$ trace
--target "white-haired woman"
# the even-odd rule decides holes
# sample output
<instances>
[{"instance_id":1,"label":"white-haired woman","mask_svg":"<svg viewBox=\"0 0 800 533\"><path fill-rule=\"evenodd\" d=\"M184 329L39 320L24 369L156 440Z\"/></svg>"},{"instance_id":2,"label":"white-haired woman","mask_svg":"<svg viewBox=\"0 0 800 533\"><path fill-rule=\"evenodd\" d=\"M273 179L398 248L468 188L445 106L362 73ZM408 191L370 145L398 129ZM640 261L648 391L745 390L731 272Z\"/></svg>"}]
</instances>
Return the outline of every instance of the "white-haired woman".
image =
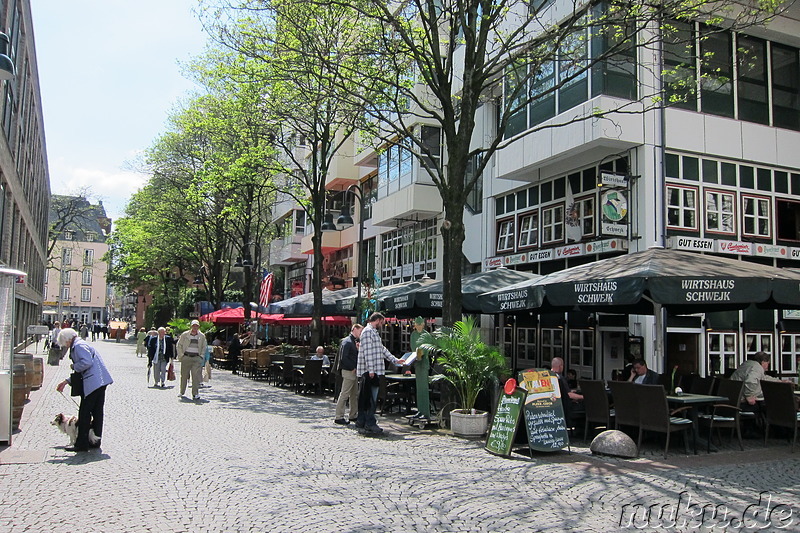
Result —
<instances>
[{"instance_id":1,"label":"white-haired woman","mask_svg":"<svg viewBox=\"0 0 800 533\"><path fill-rule=\"evenodd\" d=\"M79 408L78 421L78 434L74 446L66 450L78 452L87 451L91 447L100 447L100 440L103 428L103 415L106 387L113 381L100 355L94 347L78 337L78 333L73 328L65 328L60 331L58 338L58 345L70 349L69 355L72 361L72 369L82 375L83 383L83 391ZM93 429L98 441L92 445L89 441L89 429ZM56 388L61 393L67 384L71 384L69 378L58 384Z\"/></svg>"}]
</instances>

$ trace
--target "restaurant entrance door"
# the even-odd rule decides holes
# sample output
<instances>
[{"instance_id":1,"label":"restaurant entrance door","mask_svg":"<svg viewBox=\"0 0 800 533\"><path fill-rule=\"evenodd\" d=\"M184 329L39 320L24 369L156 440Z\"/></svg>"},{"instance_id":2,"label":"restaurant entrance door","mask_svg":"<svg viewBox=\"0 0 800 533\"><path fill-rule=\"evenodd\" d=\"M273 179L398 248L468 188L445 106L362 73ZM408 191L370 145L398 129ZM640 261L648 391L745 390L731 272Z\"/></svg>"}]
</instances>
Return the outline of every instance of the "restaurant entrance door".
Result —
<instances>
[{"instance_id":1,"label":"restaurant entrance door","mask_svg":"<svg viewBox=\"0 0 800 533\"><path fill-rule=\"evenodd\" d=\"M664 373L671 374L674 367L678 366L677 375L683 375L694 373L698 373L700 368L699 361L699 349L700 333L672 332L667 332L667 351L666 364L664 369Z\"/></svg>"}]
</instances>

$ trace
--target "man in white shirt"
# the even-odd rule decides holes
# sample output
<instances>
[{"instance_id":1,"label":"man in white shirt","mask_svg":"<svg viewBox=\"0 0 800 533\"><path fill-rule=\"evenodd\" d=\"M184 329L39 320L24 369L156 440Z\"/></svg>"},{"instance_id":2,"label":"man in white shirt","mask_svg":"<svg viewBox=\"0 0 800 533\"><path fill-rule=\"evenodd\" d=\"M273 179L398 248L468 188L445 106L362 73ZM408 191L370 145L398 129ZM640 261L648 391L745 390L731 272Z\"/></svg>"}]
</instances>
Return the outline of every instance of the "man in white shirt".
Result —
<instances>
[{"instance_id":1,"label":"man in white shirt","mask_svg":"<svg viewBox=\"0 0 800 533\"><path fill-rule=\"evenodd\" d=\"M181 373L180 392L179 397L183 398L185 393L189 376L191 375L192 381L192 399L196 401L200 399L199 394L199 387L202 376L202 371L204 364L204 358L207 347L207 341L204 335L200 330L200 323L196 320L192 320L190 330L181 334L177 344L177 354L178 358L181 363Z\"/></svg>"}]
</instances>

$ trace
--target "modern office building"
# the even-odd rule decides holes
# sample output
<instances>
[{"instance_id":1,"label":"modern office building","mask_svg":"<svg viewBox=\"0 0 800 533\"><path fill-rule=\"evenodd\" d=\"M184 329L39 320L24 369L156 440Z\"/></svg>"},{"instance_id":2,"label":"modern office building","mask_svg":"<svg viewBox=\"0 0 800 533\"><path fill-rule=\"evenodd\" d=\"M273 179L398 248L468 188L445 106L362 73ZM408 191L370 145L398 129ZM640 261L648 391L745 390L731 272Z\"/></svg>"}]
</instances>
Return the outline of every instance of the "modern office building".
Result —
<instances>
[{"instance_id":1,"label":"modern office building","mask_svg":"<svg viewBox=\"0 0 800 533\"><path fill-rule=\"evenodd\" d=\"M14 341L19 342L25 336L26 326L40 323L43 288L47 255L48 210L50 190L38 73L29 0L18 0L0 3L0 24L9 41L0 57L0 70L6 74L11 64L15 73L14 77L2 76L0 87L2 96L0 122L0 265L25 272L26 276L17 280L16 293Z\"/></svg>"},{"instance_id":2,"label":"modern office building","mask_svg":"<svg viewBox=\"0 0 800 533\"><path fill-rule=\"evenodd\" d=\"M800 93L800 8L793 6L767 26L735 31L710 31L701 24L678 23L664 48L633 48L574 77L575 61L555 61L530 80L529 94L560 84L560 76L572 76L568 83L532 102L516 117L506 134L511 143L495 154L465 210L465 271L506 267L543 274L654 246L720 255L779 267L800 269ZM640 353L657 372L679 365L682 373L729 372L754 351L765 350L773 355L773 368L784 375L797 376L800 353L800 313L750 308L744 311L667 317L667 351L661 360L653 360L654 326L652 316L577 313L555 314L520 313L501 324L488 318L483 322L520 368L546 365L558 355L582 377L609 379L614 369L622 368L626 352ZM326 266L353 284L359 255L366 260L364 271L384 285L426 276L440 277L442 204L429 176L400 144L384 150L352 148L354 168L342 169L328 180L334 202L328 209L336 215L340 206L359 206L352 193L338 197L352 183L359 183L365 201L365 230L359 254L357 228L348 228L326 246ZM652 102L653 90L663 85L666 97L679 90L663 72L676 68L690 74L691 96L664 109L635 102ZM479 111L473 143L493 137L497 111L491 102ZM416 133L434 146L441 143L438 128L420 123ZM582 39L585 57L595 57L602 42L586 32ZM592 118L597 110L612 110L628 104L643 111ZM531 132L538 127L573 121L567 125Z\"/></svg>"},{"instance_id":3,"label":"modern office building","mask_svg":"<svg viewBox=\"0 0 800 533\"><path fill-rule=\"evenodd\" d=\"M107 217L102 202L94 205L84 198L71 197L67 199L76 207L79 213L61 232L53 249L53 258L46 272L45 281L45 303L43 320L48 321L56 320L90 324L96 322L104 322L110 318L107 279L108 264L104 257L108 250L107 237L111 229L111 220ZM51 210L51 219L57 215Z\"/></svg>"}]
</instances>

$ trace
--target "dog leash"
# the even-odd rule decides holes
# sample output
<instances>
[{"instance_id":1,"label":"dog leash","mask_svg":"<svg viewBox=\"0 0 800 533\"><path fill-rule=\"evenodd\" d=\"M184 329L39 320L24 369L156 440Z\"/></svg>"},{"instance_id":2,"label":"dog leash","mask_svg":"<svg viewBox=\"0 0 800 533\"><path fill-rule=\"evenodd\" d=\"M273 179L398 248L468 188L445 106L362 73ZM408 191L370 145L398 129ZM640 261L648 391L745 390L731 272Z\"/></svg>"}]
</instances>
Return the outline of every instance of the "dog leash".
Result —
<instances>
[{"instance_id":1,"label":"dog leash","mask_svg":"<svg viewBox=\"0 0 800 533\"><path fill-rule=\"evenodd\" d=\"M59 391L59 392L64 398L68 398L74 403L76 407L80 408L80 405L76 402L72 396L69 396L69 397L64 394L63 391Z\"/></svg>"}]
</instances>

